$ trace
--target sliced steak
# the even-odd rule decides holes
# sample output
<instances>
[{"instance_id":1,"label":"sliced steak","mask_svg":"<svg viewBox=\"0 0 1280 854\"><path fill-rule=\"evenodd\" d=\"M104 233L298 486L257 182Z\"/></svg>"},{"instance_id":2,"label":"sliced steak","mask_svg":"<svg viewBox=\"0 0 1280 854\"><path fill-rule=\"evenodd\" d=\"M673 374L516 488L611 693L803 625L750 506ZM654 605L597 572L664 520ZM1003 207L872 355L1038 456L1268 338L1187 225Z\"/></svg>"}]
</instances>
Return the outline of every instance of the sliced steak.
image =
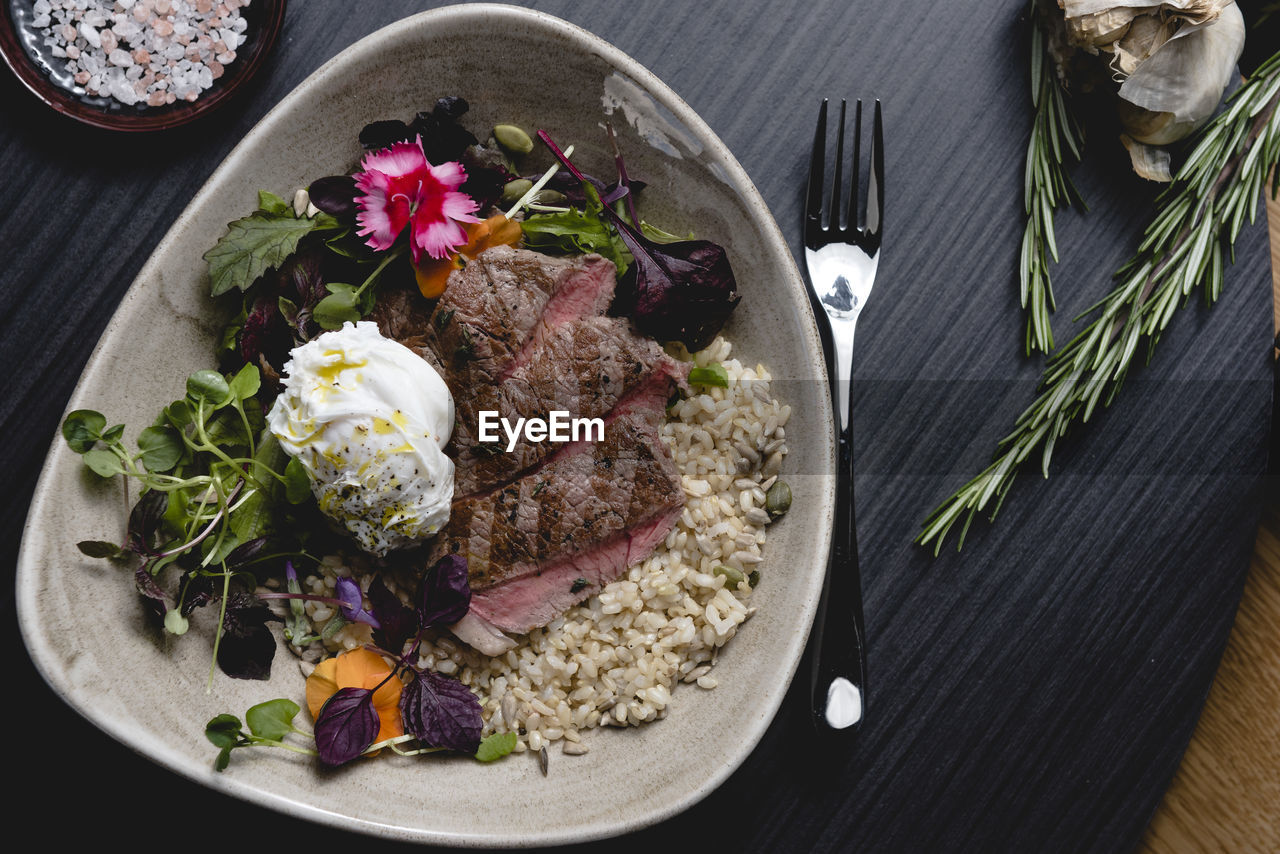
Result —
<instances>
[{"instance_id":1,"label":"sliced steak","mask_svg":"<svg viewBox=\"0 0 1280 854\"><path fill-rule=\"evenodd\" d=\"M467 557L473 595L470 617L503 631L523 633L542 625L618 577L629 563L647 556L677 520L684 501L680 477L658 431L662 411L637 402L611 420L602 442L584 442L567 448L540 469L485 495L456 502L449 522L434 542L431 561L453 552Z\"/></svg>"},{"instance_id":2,"label":"sliced steak","mask_svg":"<svg viewBox=\"0 0 1280 854\"><path fill-rule=\"evenodd\" d=\"M616 270L613 263L595 254L571 259L555 258L526 250L503 246L489 249L452 276L430 319L427 342L444 368L446 382L456 393L499 383L521 365L529 351L554 327L580 317L603 314L611 302L616 284Z\"/></svg>"},{"instance_id":3,"label":"sliced steak","mask_svg":"<svg viewBox=\"0 0 1280 854\"><path fill-rule=\"evenodd\" d=\"M514 425L518 419L547 418L551 411L567 411L572 417L607 419L623 399L634 394L658 395L660 411L676 385L684 384L688 366L669 357L655 341L637 335L627 320L605 317L591 317L560 324L532 348L526 361L498 386L483 386L456 400L457 413L456 426L448 451L456 463L455 497L466 497L498 486L537 466L564 446L550 441L532 442L520 435L511 451L505 431L498 429L499 442L481 443L478 436L480 412L491 410Z\"/></svg>"}]
</instances>

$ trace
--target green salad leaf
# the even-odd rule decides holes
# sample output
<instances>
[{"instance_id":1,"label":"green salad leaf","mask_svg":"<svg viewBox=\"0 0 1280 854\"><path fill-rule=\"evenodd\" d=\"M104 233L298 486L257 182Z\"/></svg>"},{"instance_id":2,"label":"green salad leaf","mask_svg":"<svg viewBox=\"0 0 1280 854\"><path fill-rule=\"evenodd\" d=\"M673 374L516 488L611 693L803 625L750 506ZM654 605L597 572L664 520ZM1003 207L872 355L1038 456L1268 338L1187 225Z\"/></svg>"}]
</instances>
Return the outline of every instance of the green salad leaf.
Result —
<instances>
[{"instance_id":1,"label":"green salad leaf","mask_svg":"<svg viewBox=\"0 0 1280 854\"><path fill-rule=\"evenodd\" d=\"M691 370L688 377L689 383L693 385L712 386L727 388L729 384L727 372L720 363L713 362L703 367L696 367Z\"/></svg>"},{"instance_id":2,"label":"green salad leaf","mask_svg":"<svg viewBox=\"0 0 1280 854\"><path fill-rule=\"evenodd\" d=\"M262 196L272 194L260 194L260 208L252 214L229 223L228 231L203 257L209 263L212 297L237 289L243 291L267 271L278 267L297 250L302 239L312 233L338 231L342 227L334 217L321 213L311 218L294 216L292 208L276 197L279 205L269 199L264 203Z\"/></svg>"}]
</instances>

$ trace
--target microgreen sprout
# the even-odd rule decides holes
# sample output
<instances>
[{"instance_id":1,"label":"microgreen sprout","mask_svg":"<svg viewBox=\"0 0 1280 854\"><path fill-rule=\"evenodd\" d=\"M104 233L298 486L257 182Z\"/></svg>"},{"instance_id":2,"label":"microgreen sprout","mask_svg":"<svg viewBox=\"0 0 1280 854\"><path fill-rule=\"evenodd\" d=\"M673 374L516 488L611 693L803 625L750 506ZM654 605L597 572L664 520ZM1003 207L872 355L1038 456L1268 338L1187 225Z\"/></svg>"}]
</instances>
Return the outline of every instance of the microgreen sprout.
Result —
<instances>
[{"instance_id":1,"label":"microgreen sprout","mask_svg":"<svg viewBox=\"0 0 1280 854\"><path fill-rule=\"evenodd\" d=\"M232 376L211 370L198 370L187 379L185 396L165 407L155 423L140 432L135 453L123 444L124 425L107 428L105 416L92 410L72 411L62 424L63 437L95 475L106 478L121 475L141 485L142 494L130 517L123 546L93 541L79 545L88 556L115 559L136 555L142 563L137 572L140 590L163 611L165 629L173 634L185 634L191 609L219 599L219 628L214 640L213 662L223 663L222 645L228 620L238 616L228 610L233 576L275 555L263 555L260 546L275 527L272 505L290 482L284 472L286 455L264 426L261 406L256 399L262 380L257 366L247 365ZM160 583L161 571L174 564L184 571L177 593L167 594ZM285 549L283 554L302 554L297 546ZM206 583L220 581L213 596ZM208 596L198 600L191 598L197 590ZM259 671L262 662L255 662L249 669Z\"/></svg>"}]
</instances>

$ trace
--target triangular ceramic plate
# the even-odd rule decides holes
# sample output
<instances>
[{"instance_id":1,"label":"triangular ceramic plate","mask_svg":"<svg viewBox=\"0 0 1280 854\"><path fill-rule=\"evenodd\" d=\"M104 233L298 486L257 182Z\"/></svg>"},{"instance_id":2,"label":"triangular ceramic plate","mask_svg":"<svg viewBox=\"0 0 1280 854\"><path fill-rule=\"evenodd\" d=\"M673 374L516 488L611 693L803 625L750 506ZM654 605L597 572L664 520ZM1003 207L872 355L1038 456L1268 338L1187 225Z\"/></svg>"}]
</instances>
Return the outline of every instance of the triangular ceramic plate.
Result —
<instances>
[{"instance_id":1,"label":"triangular ceramic plate","mask_svg":"<svg viewBox=\"0 0 1280 854\"><path fill-rule=\"evenodd\" d=\"M228 771L214 772L215 749L202 736L206 720L280 695L302 699L303 679L287 652L278 655L270 683L216 678L206 694L211 639L198 629L178 639L148 629L127 572L79 554L77 540L121 540L127 509L121 484L97 482L59 438L53 441L28 518L19 561L18 600L22 635L42 674L66 701L105 732L175 772L222 791L302 818L397 839L466 846L554 844L606 837L650 824L690 807L728 777L756 745L782 701L803 649L818 599L832 516L833 435L816 331L797 269L783 237L742 168L698 116L654 75L598 37L545 14L504 6L464 5L424 13L375 32L323 66L260 122L209 179L145 265L94 351L67 409L92 408L128 425L127 442L181 391L188 373L212 365L220 318L209 298L205 252L232 221L252 210L260 187L286 197L315 178L350 170L359 158L357 134L371 120L411 117L443 95L462 95L473 105L465 124L479 130L501 122L546 129L559 141L577 146L576 163L605 176L614 171L601 126L614 122L631 173L650 182L642 198L647 218L726 246L744 298L726 331L744 363L765 363L779 380L774 389L795 411L786 429L790 450L785 471L795 496L792 512L771 528L754 615L720 655L714 691L681 684L666 719L638 729L590 731L587 756L555 756L547 778L528 754L488 765L462 758L381 756L326 773L311 759L277 750L239 751Z\"/></svg>"}]
</instances>

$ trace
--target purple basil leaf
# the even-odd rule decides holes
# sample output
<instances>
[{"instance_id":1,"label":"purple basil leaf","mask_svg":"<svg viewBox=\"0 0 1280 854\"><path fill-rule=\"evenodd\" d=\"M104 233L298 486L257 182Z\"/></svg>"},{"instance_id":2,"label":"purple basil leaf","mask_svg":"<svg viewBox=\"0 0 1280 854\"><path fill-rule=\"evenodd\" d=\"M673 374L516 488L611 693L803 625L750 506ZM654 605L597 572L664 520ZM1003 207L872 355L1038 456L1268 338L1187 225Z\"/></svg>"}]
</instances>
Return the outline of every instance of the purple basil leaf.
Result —
<instances>
[{"instance_id":1,"label":"purple basil leaf","mask_svg":"<svg viewBox=\"0 0 1280 854\"><path fill-rule=\"evenodd\" d=\"M198 607L202 607L215 600L211 578L195 572L186 572L178 588L184 591L181 612L182 616L189 617Z\"/></svg>"},{"instance_id":2,"label":"purple basil leaf","mask_svg":"<svg viewBox=\"0 0 1280 854\"><path fill-rule=\"evenodd\" d=\"M350 175L327 176L312 182L307 189L312 204L322 211L338 218L353 218L357 210L356 200L357 192L354 177Z\"/></svg>"},{"instance_id":3,"label":"purple basil leaf","mask_svg":"<svg viewBox=\"0 0 1280 854\"><path fill-rule=\"evenodd\" d=\"M263 680L270 679L271 664L276 650L275 638L267 626L268 622L281 620L260 600L248 593L234 593L227 598L217 656L218 665L228 675L234 678Z\"/></svg>"},{"instance_id":4,"label":"purple basil leaf","mask_svg":"<svg viewBox=\"0 0 1280 854\"><path fill-rule=\"evenodd\" d=\"M365 688L341 688L324 703L315 721L314 734L320 760L325 764L333 766L341 765L362 755L375 740L381 724L373 703L373 691Z\"/></svg>"},{"instance_id":5,"label":"purple basil leaf","mask_svg":"<svg viewBox=\"0 0 1280 854\"><path fill-rule=\"evenodd\" d=\"M335 595L342 603L340 610L344 618L351 622L361 622L366 623L375 628L380 628L380 623L374 615L363 608L363 595L358 583L348 577L341 577L336 580Z\"/></svg>"},{"instance_id":6,"label":"purple basil leaf","mask_svg":"<svg viewBox=\"0 0 1280 854\"><path fill-rule=\"evenodd\" d=\"M256 299L249 309L240 333L239 344L241 358L247 363L259 365L263 359L280 372L293 344L290 326L279 311L277 298L273 296L263 296Z\"/></svg>"},{"instance_id":7,"label":"purple basil leaf","mask_svg":"<svg viewBox=\"0 0 1280 854\"><path fill-rule=\"evenodd\" d=\"M169 597L150 573L145 563L134 572L135 587L144 598L144 603L155 616L163 618L167 610Z\"/></svg>"},{"instance_id":8,"label":"purple basil leaf","mask_svg":"<svg viewBox=\"0 0 1280 854\"><path fill-rule=\"evenodd\" d=\"M159 554L154 547L155 537L168 503L168 494L160 491L150 491L141 497L131 510L127 525L126 548L143 557L150 557Z\"/></svg>"},{"instance_id":9,"label":"purple basil leaf","mask_svg":"<svg viewBox=\"0 0 1280 854\"><path fill-rule=\"evenodd\" d=\"M417 634L418 624L416 612L402 603L398 597L390 591L379 577L371 583L367 592L374 616L377 620L373 636L376 643L383 649L397 653L403 649L405 642Z\"/></svg>"},{"instance_id":10,"label":"purple basil leaf","mask_svg":"<svg viewBox=\"0 0 1280 854\"><path fill-rule=\"evenodd\" d=\"M401 709L405 729L428 746L452 749L470 755L478 749L483 722L480 703L477 697L460 681L429 671L424 671L417 674L411 683L402 690Z\"/></svg>"},{"instance_id":11,"label":"purple basil leaf","mask_svg":"<svg viewBox=\"0 0 1280 854\"><path fill-rule=\"evenodd\" d=\"M312 308L329 294L325 284L325 278L322 268L319 248L313 245L302 251L295 253L281 269L281 288L284 293L292 298L302 308Z\"/></svg>"},{"instance_id":12,"label":"purple basil leaf","mask_svg":"<svg viewBox=\"0 0 1280 854\"><path fill-rule=\"evenodd\" d=\"M456 554L450 554L438 561L424 576L421 586L421 594L417 615L420 628L456 623L467 613L471 597L466 559Z\"/></svg>"}]
</instances>

